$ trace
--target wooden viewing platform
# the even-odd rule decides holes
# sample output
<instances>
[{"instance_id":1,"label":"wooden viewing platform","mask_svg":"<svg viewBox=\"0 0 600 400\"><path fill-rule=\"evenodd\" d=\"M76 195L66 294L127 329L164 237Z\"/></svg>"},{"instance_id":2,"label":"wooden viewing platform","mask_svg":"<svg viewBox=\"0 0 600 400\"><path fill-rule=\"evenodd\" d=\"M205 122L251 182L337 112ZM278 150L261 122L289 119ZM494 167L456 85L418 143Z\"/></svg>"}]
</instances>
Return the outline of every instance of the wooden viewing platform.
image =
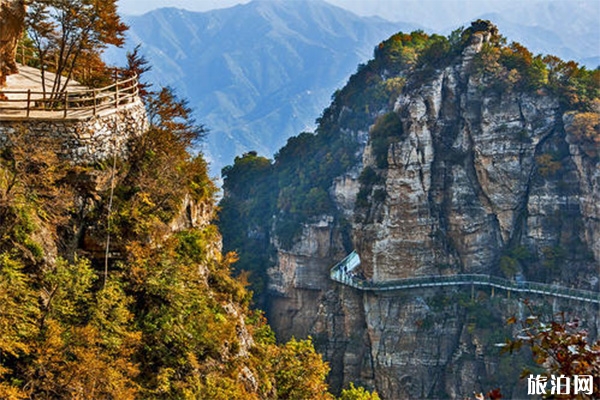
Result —
<instances>
[{"instance_id":1,"label":"wooden viewing platform","mask_svg":"<svg viewBox=\"0 0 600 400\"><path fill-rule=\"evenodd\" d=\"M27 119L37 119L46 120L67 119L84 120L100 114L109 113L127 104L134 103L139 95L137 76L119 81L102 88L91 89L73 81L69 83L65 91L53 96L49 91L43 92L42 78L40 70L30 67L20 65L18 74L8 76L6 86L0 92L7 98L0 101L0 121L11 121ZM55 77L53 73L45 72L46 87L51 89Z\"/></svg>"}]
</instances>

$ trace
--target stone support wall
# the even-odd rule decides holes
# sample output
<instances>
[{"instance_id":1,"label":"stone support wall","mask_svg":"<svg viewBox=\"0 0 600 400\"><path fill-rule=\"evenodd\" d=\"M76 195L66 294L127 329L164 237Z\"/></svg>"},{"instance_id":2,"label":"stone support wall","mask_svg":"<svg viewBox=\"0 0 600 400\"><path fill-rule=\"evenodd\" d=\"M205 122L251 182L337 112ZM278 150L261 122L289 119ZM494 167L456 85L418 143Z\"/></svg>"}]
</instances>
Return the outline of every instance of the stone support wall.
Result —
<instances>
[{"instance_id":1,"label":"stone support wall","mask_svg":"<svg viewBox=\"0 0 600 400\"><path fill-rule=\"evenodd\" d=\"M145 108L141 101L138 99L133 102L120 108L104 112L95 116L76 119L71 118L37 119L20 119L0 121L0 147L6 140L6 136L21 129L25 129L37 136L53 136L62 143L62 152L64 156L71 159L76 163L91 163L104 160L114 155L115 150L122 155L128 153L127 145L128 139L142 134L149 127Z\"/></svg>"}]
</instances>

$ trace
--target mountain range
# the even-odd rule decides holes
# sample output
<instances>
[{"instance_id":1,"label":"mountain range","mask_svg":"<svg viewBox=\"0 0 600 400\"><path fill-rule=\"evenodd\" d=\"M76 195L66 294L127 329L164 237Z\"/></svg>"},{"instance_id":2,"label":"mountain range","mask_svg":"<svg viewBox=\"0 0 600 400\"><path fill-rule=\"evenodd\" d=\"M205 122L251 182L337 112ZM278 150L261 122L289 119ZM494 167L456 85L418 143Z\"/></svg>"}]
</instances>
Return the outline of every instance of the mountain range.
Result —
<instances>
[{"instance_id":1,"label":"mountain range","mask_svg":"<svg viewBox=\"0 0 600 400\"><path fill-rule=\"evenodd\" d=\"M342 85L358 64L367 60L372 54L373 47L382 39L399 30L414 30L416 25L387 22L379 18L364 18L321 1L291 2L254 1L248 4L202 13L186 11L172 8L156 10L147 14L128 18L130 43L141 43L143 52L151 63L152 69L146 79L158 85L174 87L180 96L188 99L195 111L198 120L210 130L204 151L211 164L213 173L231 162L235 156L249 150L255 150L262 154L273 154L290 136L313 128L315 119L327 104L333 92Z\"/></svg>"},{"instance_id":2,"label":"mountain range","mask_svg":"<svg viewBox=\"0 0 600 400\"><path fill-rule=\"evenodd\" d=\"M251 150L271 157L293 135L314 128L316 119L327 104L332 94L344 84L357 65L369 59L378 43L397 31L430 30L416 23L390 22L378 17L362 17L321 0L305 1L256 0L246 4L207 12L193 12L172 8L158 9L143 15L125 17L130 29L128 33L128 49L140 44L152 67L146 78L151 83L175 88L179 96L188 100L197 118L210 132L202 149L211 165L212 175L218 175L222 167L232 163L235 156ZM600 50L594 51L594 36L593 10L579 7L572 18L556 18L546 27L539 26L542 20L556 14L564 14L564 3L552 1L550 5L538 4L539 13L523 11L521 20L502 13L487 14L482 17L493 19L509 37L522 41L535 52L551 53L594 66L600 60ZM117 63L122 59L122 51L110 50L105 56L110 62ZM565 45L565 36L571 34L576 40L576 45ZM529 24L523 25L523 18L528 18Z\"/></svg>"}]
</instances>

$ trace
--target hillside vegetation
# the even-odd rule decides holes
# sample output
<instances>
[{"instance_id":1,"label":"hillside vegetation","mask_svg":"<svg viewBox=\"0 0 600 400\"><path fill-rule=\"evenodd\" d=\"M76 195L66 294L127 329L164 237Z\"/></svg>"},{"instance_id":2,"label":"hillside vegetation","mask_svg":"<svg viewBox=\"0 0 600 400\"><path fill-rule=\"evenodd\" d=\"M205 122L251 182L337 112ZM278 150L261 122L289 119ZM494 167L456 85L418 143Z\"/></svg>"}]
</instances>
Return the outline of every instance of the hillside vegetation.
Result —
<instances>
[{"instance_id":1,"label":"hillside vegetation","mask_svg":"<svg viewBox=\"0 0 600 400\"><path fill-rule=\"evenodd\" d=\"M232 399L330 399L324 379L329 370L308 339L278 345L260 312L249 310L250 296L242 279L233 279L230 270L235 254L221 254L219 230L209 222L213 218L215 186L206 174L206 164L201 156L192 157L186 150L201 131L186 122L188 110L163 91L153 127L133 141L129 158L117 160L114 170L109 159L106 164L75 166L56 157L56 142L33 143L25 131L15 134L0 155L0 280L0 398L88 399L181 398ZM180 215L182 203L204 211L200 224L172 230L172 224ZM110 234L109 258L103 259L101 249ZM352 389L347 394L362 393L362 389Z\"/></svg>"},{"instance_id":2,"label":"hillside vegetation","mask_svg":"<svg viewBox=\"0 0 600 400\"><path fill-rule=\"evenodd\" d=\"M191 110L169 88L154 92L142 91L151 126L106 160L90 165L75 164L63 157L65 143L32 136L25 121L21 129L7 134L0 150L0 399L21 399L333 399L324 380L330 370L308 339L278 344L260 311L250 310L250 295L243 277L233 278L230 271L237 255L221 252L221 236L213 221L216 212L215 201L216 187L209 177L203 155L192 155L188 150L202 138L206 131L191 118ZM129 73L147 71L146 61L131 55ZM354 387L346 395L372 395Z\"/></svg>"},{"instance_id":3,"label":"hillside vegetation","mask_svg":"<svg viewBox=\"0 0 600 400\"><path fill-rule=\"evenodd\" d=\"M128 159L119 159L114 170L109 159L102 165L74 166L56 157L54 149L59 143L33 143L25 131L14 135L0 156L0 298L3 306L0 312L0 397L6 399L31 398L114 398L277 398L313 396L327 397L323 379L328 369L307 340L277 346L261 314L247 309L250 296L240 281L232 279L229 269L236 256L221 253L219 232L210 222L214 207L215 186L206 175L206 164L201 156L192 157L186 150L199 131L184 122L187 112L173 97L156 110L158 117L150 130L131 143L132 153ZM174 231L169 226L179 213L184 200L206 210L203 223ZM92 229L99 248L110 234L112 239L106 267L100 252L87 242ZM294 368L306 371L304 376L288 374Z\"/></svg>"}]
</instances>

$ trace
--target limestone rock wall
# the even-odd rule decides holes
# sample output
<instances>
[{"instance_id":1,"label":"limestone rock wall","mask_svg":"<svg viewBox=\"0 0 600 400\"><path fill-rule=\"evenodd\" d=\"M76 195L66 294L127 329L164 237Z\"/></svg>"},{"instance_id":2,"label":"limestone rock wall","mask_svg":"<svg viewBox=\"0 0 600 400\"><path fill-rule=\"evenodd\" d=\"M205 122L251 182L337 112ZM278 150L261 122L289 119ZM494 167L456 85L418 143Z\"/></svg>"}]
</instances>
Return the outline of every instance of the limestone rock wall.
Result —
<instances>
[{"instance_id":1,"label":"limestone rock wall","mask_svg":"<svg viewBox=\"0 0 600 400\"><path fill-rule=\"evenodd\" d=\"M397 113L403 125L387 150L387 169L378 168L370 142L362 150L362 158L356 168L372 167L384 179L375 189L386 195L364 208L354 208L354 200L360 188L355 171L336 179L329 192L338 204L338 214L322 217L323 222L305 225L302 237L290 251L279 250L275 265L270 269L271 289L276 295L268 317L280 339L311 336L332 367L330 381L335 390L352 381L377 389L382 399L427 398L464 398L500 385L506 398L526 397L526 389L517 377L526 358L500 356L495 345L514 333L504 322L510 316L524 317L530 312L517 295L467 287L403 291L384 294L358 291L326 280L329 269L346 254L343 237L350 231L353 245L362 259L361 273L376 282L429 274L485 273L512 278L519 275L530 281L539 281L598 291L600 275L600 171L598 159L585 154L568 133L572 117L563 114L557 98L545 91L496 91L472 72L471 61L488 37L478 35L459 61L432 74L427 83L407 91L397 99L392 110L380 111ZM594 337L600 329L597 306L550 298L532 297L535 310L550 316L559 311L579 318ZM351 227L341 226L339 215L343 215Z\"/></svg>"},{"instance_id":2,"label":"limestone rock wall","mask_svg":"<svg viewBox=\"0 0 600 400\"><path fill-rule=\"evenodd\" d=\"M488 272L498 261L498 250L506 246L522 232L518 228L528 203L536 164L534 159L542 153L541 145L551 136L560 134L562 123L557 100L547 94L533 95L517 93L483 96L478 89L478 83L462 76L462 66L455 66L440 73L432 83L398 99L396 109L403 119L404 137L390 147L388 155L389 167L386 172L386 199L356 230L356 242L365 268L375 281L439 273L441 268L451 268L452 272ZM554 204L568 201L554 198L549 200Z\"/></svg>"},{"instance_id":3,"label":"limestone rock wall","mask_svg":"<svg viewBox=\"0 0 600 400\"><path fill-rule=\"evenodd\" d=\"M282 328L279 331L279 338L288 339L294 336L304 336L309 329L314 325L321 293L331 286L329 279L329 269L343 253L343 248L336 234L332 218L325 218L311 224L307 224L303 227L302 238L292 249L288 250L279 249L277 255L277 264L268 269L269 283L269 290L272 298L269 316L270 323Z\"/></svg>"}]
</instances>

